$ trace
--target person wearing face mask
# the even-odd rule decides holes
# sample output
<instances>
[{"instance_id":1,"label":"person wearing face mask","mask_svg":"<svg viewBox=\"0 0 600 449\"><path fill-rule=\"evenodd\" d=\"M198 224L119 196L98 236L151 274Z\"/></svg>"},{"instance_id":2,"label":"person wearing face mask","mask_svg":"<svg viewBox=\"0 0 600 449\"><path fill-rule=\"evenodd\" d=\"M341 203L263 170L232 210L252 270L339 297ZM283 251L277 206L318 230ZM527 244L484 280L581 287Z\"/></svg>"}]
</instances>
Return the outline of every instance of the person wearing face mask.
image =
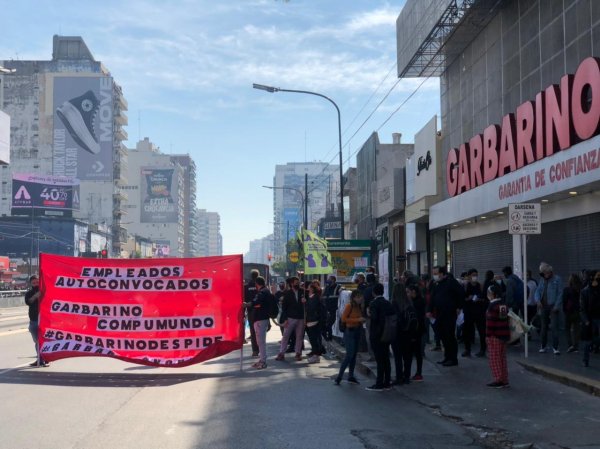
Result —
<instances>
[{"instance_id":1,"label":"person wearing face mask","mask_svg":"<svg viewBox=\"0 0 600 449\"><path fill-rule=\"evenodd\" d=\"M295 359L298 361L302 360L302 348L304 332L304 292L300 287L300 283L298 278L294 276L288 279L288 283L291 288L285 291L283 298L281 318L284 329L284 333L280 345L280 350L275 360L279 361L283 361L290 336L294 334L296 339L295 344Z\"/></svg>"},{"instance_id":2,"label":"person wearing face mask","mask_svg":"<svg viewBox=\"0 0 600 449\"><path fill-rule=\"evenodd\" d=\"M496 285L491 285L487 291L487 297L490 302L486 312L486 335L490 368L494 378L493 382L487 384L488 387L497 388L509 387L508 379L507 358L506 352L507 342L510 337L509 319L508 314L509 310L507 304L502 298L500 288Z\"/></svg>"},{"instance_id":3,"label":"person wearing face mask","mask_svg":"<svg viewBox=\"0 0 600 449\"><path fill-rule=\"evenodd\" d=\"M456 321L460 310L463 306L465 291L456 280L448 276L446 266L438 266L433 268L433 279L434 283L431 292L431 299L428 309L427 317L431 319L434 315L436 318L436 326L444 347L444 359L437 362L443 366L449 367L458 365L458 346L455 333Z\"/></svg>"},{"instance_id":4,"label":"person wearing face mask","mask_svg":"<svg viewBox=\"0 0 600 449\"><path fill-rule=\"evenodd\" d=\"M541 318L541 347L539 351L541 353L547 352L548 333L548 329L551 325L553 340L553 351L555 355L560 355L559 346L559 314L562 309L563 295L563 285L560 277L554 274L552 266L543 261L539 268L541 280L536 290L535 297Z\"/></svg>"},{"instance_id":5,"label":"person wearing face mask","mask_svg":"<svg viewBox=\"0 0 600 449\"><path fill-rule=\"evenodd\" d=\"M471 347L475 337L475 327L480 337L480 350L476 353L476 357L484 357L486 352L485 317L487 306L487 299L484 294L481 285L478 280L478 273L476 269L472 268L468 272L467 276L469 281L466 285L466 296L463 309L464 319L463 333L465 350L462 354L463 357L471 357Z\"/></svg>"},{"instance_id":6,"label":"person wearing face mask","mask_svg":"<svg viewBox=\"0 0 600 449\"><path fill-rule=\"evenodd\" d=\"M590 273L590 284L584 288L581 293L581 313L582 331L581 338L584 342L583 363L585 367L589 367L589 359L592 346L594 342L594 338L598 340L597 336L600 331L600 270L592 270Z\"/></svg>"}]
</instances>

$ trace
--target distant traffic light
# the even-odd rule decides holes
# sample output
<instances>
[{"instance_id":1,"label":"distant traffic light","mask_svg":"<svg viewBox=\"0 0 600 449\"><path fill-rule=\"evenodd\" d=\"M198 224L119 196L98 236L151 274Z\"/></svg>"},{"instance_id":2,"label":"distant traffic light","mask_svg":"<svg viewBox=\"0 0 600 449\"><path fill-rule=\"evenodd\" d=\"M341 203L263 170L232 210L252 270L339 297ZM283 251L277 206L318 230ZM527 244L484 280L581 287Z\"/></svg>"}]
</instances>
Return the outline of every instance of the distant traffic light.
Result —
<instances>
[{"instance_id":1,"label":"distant traffic light","mask_svg":"<svg viewBox=\"0 0 600 449\"><path fill-rule=\"evenodd\" d=\"M272 254L270 253L268 253L267 258L269 262L272 260Z\"/></svg>"},{"instance_id":2,"label":"distant traffic light","mask_svg":"<svg viewBox=\"0 0 600 449\"><path fill-rule=\"evenodd\" d=\"M100 253L100 258L106 258L108 257L108 253L107 249L102 249Z\"/></svg>"}]
</instances>

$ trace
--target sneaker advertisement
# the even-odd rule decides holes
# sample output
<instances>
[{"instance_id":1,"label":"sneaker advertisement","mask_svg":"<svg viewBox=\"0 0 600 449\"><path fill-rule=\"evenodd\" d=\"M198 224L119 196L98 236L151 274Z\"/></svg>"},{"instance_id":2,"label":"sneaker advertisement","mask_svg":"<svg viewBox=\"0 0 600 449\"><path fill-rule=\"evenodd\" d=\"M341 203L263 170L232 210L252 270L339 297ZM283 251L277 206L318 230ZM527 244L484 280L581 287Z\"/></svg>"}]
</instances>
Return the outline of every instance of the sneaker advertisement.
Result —
<instances>
[{"instance_id":1,"label":"sneaker advertisement","mask_svg":"<svg viewBox=\"0 0 600 449\"><path fill-rule=\"evenodd\" d=\"M82 180L104 180L108 181L112 179L113 129L113 82L111 77L55 77L53 95L54 107L53 162L53 175L58 176L65 176Z\"/></svg>"}]
</instances>

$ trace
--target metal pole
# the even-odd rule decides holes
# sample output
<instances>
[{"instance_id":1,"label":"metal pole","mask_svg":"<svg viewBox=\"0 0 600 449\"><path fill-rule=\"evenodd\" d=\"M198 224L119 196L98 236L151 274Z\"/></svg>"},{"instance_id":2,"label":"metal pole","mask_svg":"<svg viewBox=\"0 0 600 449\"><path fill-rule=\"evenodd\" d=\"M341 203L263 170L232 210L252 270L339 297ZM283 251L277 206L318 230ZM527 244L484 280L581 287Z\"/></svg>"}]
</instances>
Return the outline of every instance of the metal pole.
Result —
<instances>
[{"instance_id":1,"label":"metal pole","mask_svg":"<svg viewBox=\"0 0 600 449\"><path fill-rule=\"evenodd\" d=\"M309 174L305 173L305 185L304 206L304 229L308 231L308 225L307 227L308 219L308 175Z\"/></svg>"},{"instance_id":2,"label":"metal pole","mask_svg":"<svg viewBox=\"0 0 600 449\"><path fill-rule=\"evenodd\" d=\"M524 297L524 310L523 315L525 324L529 323L528 322L528 313L527 306L528 308L527 281L527 253L526 249L527 245L526 239L527 235L523 234L521 235L522 243L522 253L523 261L522 265L523 269L523 281ZM527 333L524 337L524 342L525 358L529 357L528 356L528 342L529 334Z\"/></svg>"},{"instance_id":3,"label":"metal pole","mask_svg":"<svg viewBox=\"0 0 600 449\"><path fill-rule=\"evenodd\" d=\"M341 126L341 114L338 105L330 98L322 94L314 92L302 90L285 89L269 86L254 84L253 87L258 89L267 91L272 93L275 92L286 92L308 94L318 96L327 100L335 107L338 117L338 129L339 151L339 160L340 204L341 234L341 240L345 240L344 219L344 206L343 199L344 195L343 178L343 168Z\"/></svg>"}]
</instances>

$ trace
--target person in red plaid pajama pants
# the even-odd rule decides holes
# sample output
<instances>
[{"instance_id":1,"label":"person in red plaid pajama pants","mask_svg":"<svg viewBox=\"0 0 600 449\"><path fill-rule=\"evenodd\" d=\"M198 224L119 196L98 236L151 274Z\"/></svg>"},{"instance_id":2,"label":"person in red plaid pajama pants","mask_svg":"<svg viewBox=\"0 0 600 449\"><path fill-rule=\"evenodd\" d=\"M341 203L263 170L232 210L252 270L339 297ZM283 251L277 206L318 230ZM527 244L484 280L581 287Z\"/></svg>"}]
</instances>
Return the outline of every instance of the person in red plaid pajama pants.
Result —
<instances>
[{"instance_id":1,"label":"person in red plaid pajama pants","mask_svg":"<svg viewBox=\"0 0 600 449\"><path fill-rule=\"evenodd\" d=\"M501 297L501 291L499 287L495 285L491 285L488 289L487 294L490 304L486 313L486 338L488 353L489 364L494 378L493 382L486 384L490 387L497 388L503 388L508 386L508 374L506 350L506 346L510 336L508 311L508 307Z\"/></svg>"}]
</instances>

